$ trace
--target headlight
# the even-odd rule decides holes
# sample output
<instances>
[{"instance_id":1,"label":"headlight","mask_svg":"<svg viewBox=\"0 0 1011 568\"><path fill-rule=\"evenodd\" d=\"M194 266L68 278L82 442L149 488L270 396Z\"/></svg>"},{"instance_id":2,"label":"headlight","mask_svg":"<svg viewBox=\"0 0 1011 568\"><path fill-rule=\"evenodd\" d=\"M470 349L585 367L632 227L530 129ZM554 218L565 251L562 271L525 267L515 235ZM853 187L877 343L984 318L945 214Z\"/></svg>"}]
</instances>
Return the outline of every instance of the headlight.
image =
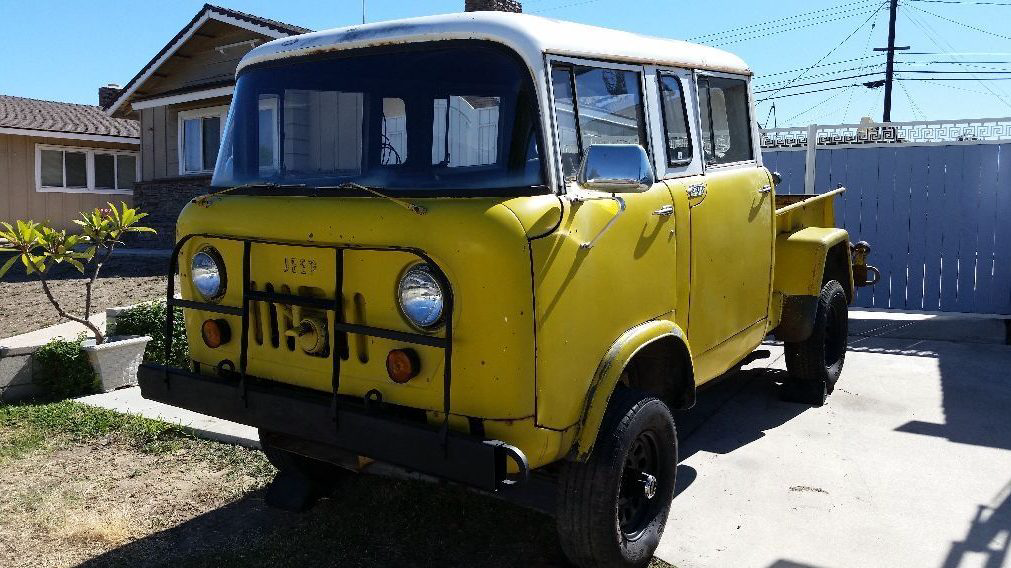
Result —
<instances>
[{"instance_id":1,"label":"headlight","mask_svg":"<svg viewBox=\"0 0 1011 568\"><path fill-rule=\"evenodd\" d=\"M413 325L423 328L431 328L441 322L443 316L444 298L442 286L439 280L428 265L420 264L407 270L401 279L398 288L398 299L400 308L404 315Z\"/></svg>"},{"instance_id":2,"label":"headlight","mask_svg":"<svg viewBox=\"0 0 1011 568\"><path fill-rule=\"evenodd\" d=\"M207 301L218 299L224 294L226 283L225 269L219 253L211 247L203 249L194 256L191 265L191 279L196 291Z\"/></svg>"}]
</instances>

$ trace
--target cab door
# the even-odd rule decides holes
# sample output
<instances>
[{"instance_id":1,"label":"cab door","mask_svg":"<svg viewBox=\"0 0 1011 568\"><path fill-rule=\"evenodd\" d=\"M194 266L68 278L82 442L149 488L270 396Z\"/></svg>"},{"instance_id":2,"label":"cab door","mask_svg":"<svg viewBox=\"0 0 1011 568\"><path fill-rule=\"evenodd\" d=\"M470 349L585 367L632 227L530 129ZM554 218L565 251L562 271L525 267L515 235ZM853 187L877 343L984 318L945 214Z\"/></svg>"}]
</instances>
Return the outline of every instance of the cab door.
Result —
<instances>
[{"instance_id":1,"label":"cab door","mask_svg":"<svg viewBox=\"0 0 1011 568\"><path fill-rule=\"evenodd\" d=\"M652 155L650 109L644 96L646 79L644 67L557 57L551 59L551 86L559 176L565 181L566 194L560 199L563 208L561 221L554 232L531 241L536 319L537 425L561 430L578 422L590 382L610 346L627 330L643 322L670 314L675 303L674 272L674 223L677 218L670 190L659 180L649 188L615 194L581 189L575 181L584 154L594 144L639 144Z\"/></svg>"},{"instance_id":2,"label":"cab door","mask_svg":"<svg viewBox=\"0 0 1011 568\"><path fill-rule=\"evenodd\" d=\"M767 317L771 286L774 210L769 175L760 165L750 113L748 82L744 78L719 74L697 76L699 126L706 175L683 188L689 198L692 245L692 270L688 334L693 353L702 356L703 375L723 372L754 348L765 334L762 323Z\"/></svg>"}]
</instances>

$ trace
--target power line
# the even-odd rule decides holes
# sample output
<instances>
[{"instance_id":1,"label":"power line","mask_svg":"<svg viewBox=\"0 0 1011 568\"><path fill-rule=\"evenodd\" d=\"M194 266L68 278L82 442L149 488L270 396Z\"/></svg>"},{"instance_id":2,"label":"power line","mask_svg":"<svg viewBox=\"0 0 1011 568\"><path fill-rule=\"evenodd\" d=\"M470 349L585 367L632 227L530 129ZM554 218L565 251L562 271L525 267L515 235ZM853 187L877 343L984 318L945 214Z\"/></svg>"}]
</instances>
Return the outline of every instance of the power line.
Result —
<instances>
[{"instance_id":1,"label":"power line","mask_svg":"<svg viewBox=\"0 0 1011 568\"><path fill-rule=\"evenodd\" d=\"M806 76L809 78L825 77L866 69L877 68L881 65L865 65L822 73ZM790 80L782 80L769 82L760 81L755 87L769 87L788 82Z\"/></svg>"},{"instance_id":2,"label":"power line","mask_svg":"<svg viewBox=\"0 0 1011 568\"><path fill-rule=\"evenodd\" d=\"M1007 36L957 21L923 9L912 5L910 7L916 10L940 19L960 26L965 28L996 37L1004 39L1011 40L1011 36Z\"/></svg>"},{"instance_id":3,"label":"power line","mask_svg":"<svg viewBox=\"0 0 1011 568\"><path fill-rule=\"evenodd\" d=\"M837 93L833 94L805 110L790 117L785 121L788 123L797 118L807 113L836 98L841 95L847 93L851 89L858 85L850 85L847 90L842 90Z\"/></svg>"},{"instance_id":4,"label":"power line","mask_svg":"<svg viewBox=\"0 0 1011 568\"><path fill-rule=\"evenodd\" d=\"M803 77L809 71L820 64L839 48L844 44L877 15L886 2L881 2L877 9L862 23L841 41L813 64L795 77L792 82L795 82ZM767 100L771 100L776 93L785 88L789 87L789 84L771 92L773 94L758 101L763 102Z\"/></svg>"},{"instance_id":5,"label":"power line","mask_svg":"<svg viewBox=\"0 0 1011 568\"><path fill-rule=\"evenodd\" d=\"M896 73L936 74L969 74L978 75L1001 74L1011 74L1011 70L983 71L962 71L940 70L924 70L906 69L904 70L897 70Z\"/></svg>"},{"instance_id":6,"label":"power line","mask_svg":"<svg viewBox=\"0 0 1011 568\"><path fill-rule=\"evenodd\" d=\"M797 93L789 93L781 95L767 97L765 100L776 100L795 96L799 96L823 92L851 87L862 86L861 84L853 84L849 85L842 85Z\"/></svg>"},{"instance_id":7,"label":"power line","mask_svg":"<svg viewBox=\"0 0 1011 568\"><path fill-rule=\"evenodd\" d=\"M844 60L818 65L815 67L826 67L839 64L860 61L873 58L883 57L883 54L876 54L867 56ZM755 75L755 79L768 77L785 74L806 69L802 67L802 68L791 69L777 72L760 75Z\"/></svg>"},{"instance_id":8,"label":"power line","mask_svg":"<svg viewBox=\"0 0 1011 568\"><path fill-rule=\"evenodd\" d=\"M899 83L900 88L902 89L906 97L915 113L920 115L922 120L926 120L926 116L919 107L916 103L911 95L908 90L903 83Z\"/></svg>"},{"instance_id":9,"label":"power line","mask_svg":"<svg viewBox=\"0 0 1011 568\"><path fill-rule=\"evenodd\" d=\"M928 77L910 78L898 78L895 80L908 81L996 81L1011 80L1011 76L1007 77L989 77L983 78L961 77L954 77L950 78L940 77L934 77L926 78Z\"/></svg>"},{"instance_id":10,"label":"power line","mask_svg":"<svg viewBox=\"0 0 1011 568\"><path fill-rule=\"evenodd\" d=\"M765 38L772 35L776 35L822 24L850 18L861 15L872 13L865 9L856 11L852 14L831 18L826 18L814 20L807 23L801 22L791 23L783 25L755 31L744 34L737 34L705 41L705 43L716 46L723 46L761 38Z\"/></svg>"},{"instance_id":11,"label":"power line","mask_svg":"<svg viewBox=\"0 0 1011 568\"><path fill-rule=\"evenodd\" d=\"M861 78L881 75L881 72L876 72L872 73L867 73L837 78L811 82L798 84L787 87L772 88L754 91L756 94L770 92L776 93L786 88L795 88L835 82L844 80ZM767 100L768 98L761 100Z\"/></svg>"},{"instance_id":12,"label":"power line","mask_svg":"<svg viewBox=\"0 0 1011 568\"><path fill-rule=\"evenodd\" d=\"M923 22L911 12L904 12L905 17L919 28L930 41L943 53L953 57L958 58L956 51L952 45L937 35L936 31L927 22ZM977 79L977 82L992 96L1006 106L1011 108L1011 104L1002 96L988 85L981 80ZM942 45L942 43L947 44L947 48Z\"/></svg>"},{"instance_id":13,"label":"power line","mask_svg":"<svg viewBox=\"0 0 1011 568\"><path fill-rule=\"evenodd\" d=\"M705 34L689 38L689 41L697 41L717 36L721 36L750 29L765 27L771 25L821 13L834 11L856 5L867 4L872 3L877 0L859 0L854 2L850 2L809 12L802 13L787 17L770 20L750 25L727 29L722 31Z\"/></svg>"},{"instance_id":14,"label":"power line","mask_svg":"<svg viewBox=\"0 0 1011 568\"><path fill-rule=\"evenodd\" d=\"M1011 6L1011 3L1001 2L972 1L960 0L906 0L912 2L932 3L945 4L959 4L974 5L997 6L1002 6L1006 7Z\"/></svg>"}]
</instances>

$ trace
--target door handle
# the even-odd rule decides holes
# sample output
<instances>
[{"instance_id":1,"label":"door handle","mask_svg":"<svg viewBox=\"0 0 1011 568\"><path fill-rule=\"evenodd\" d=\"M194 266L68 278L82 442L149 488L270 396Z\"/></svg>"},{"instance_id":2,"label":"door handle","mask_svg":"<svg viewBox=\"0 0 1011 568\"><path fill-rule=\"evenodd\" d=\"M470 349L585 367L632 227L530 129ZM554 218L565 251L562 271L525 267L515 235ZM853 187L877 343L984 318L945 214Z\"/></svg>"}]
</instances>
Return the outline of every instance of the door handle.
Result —
<instances>
[{"instance_id":1,"label":"door handle","mask_svg":"<svg viewBox=\"0 0 1011 568\"><path fill-rule=\"evenodd\" d=\"M759 192L757 193L764 194L771 192L773 186L769 185L765 185L757 191Z\"/></svg>"},{"instance_id":2,"label":"door handle","mask_svg":"<svg viewBox=\"0 0 1011 568\"><path fill-rule=\"evenodd\" d=\"M652 215L659 216L669 216L673 214L674 210L672 205L665 205L652 212Z\"/></svg>"}]
</instances>

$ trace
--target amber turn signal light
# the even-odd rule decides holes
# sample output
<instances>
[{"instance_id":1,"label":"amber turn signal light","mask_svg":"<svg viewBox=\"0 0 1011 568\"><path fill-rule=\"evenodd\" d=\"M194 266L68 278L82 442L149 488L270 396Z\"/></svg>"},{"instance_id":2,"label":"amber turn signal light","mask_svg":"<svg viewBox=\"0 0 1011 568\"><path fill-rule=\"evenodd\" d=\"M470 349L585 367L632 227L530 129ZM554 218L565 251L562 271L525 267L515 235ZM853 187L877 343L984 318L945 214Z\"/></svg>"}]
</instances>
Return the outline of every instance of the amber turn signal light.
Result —
<instances>
[{"instance_id":1,"label":"amber turn signal light","mask_svg":"<svg viewBox=\"0 0 1011 568\"><path fill-rule=\"evenodd\" d=\"M202 324L201 331L202 338L205 344L211 348L216 348L230 341L231 337L230 327L227 321L223 319L209 319Z\"/></svg>"},{"instance_id":2,"label":"amber turn signal light","mask_svg":"<svg viewBox=\"0 0 1011 568\"><path fill-rule=\"evenodd\" d=\"M386 365L389 376L394 382L402 384L417 376L420 370L420 359L417 353L412 349L395 349L389 352L386 361Z\"/></svg>"}]
</instances>

